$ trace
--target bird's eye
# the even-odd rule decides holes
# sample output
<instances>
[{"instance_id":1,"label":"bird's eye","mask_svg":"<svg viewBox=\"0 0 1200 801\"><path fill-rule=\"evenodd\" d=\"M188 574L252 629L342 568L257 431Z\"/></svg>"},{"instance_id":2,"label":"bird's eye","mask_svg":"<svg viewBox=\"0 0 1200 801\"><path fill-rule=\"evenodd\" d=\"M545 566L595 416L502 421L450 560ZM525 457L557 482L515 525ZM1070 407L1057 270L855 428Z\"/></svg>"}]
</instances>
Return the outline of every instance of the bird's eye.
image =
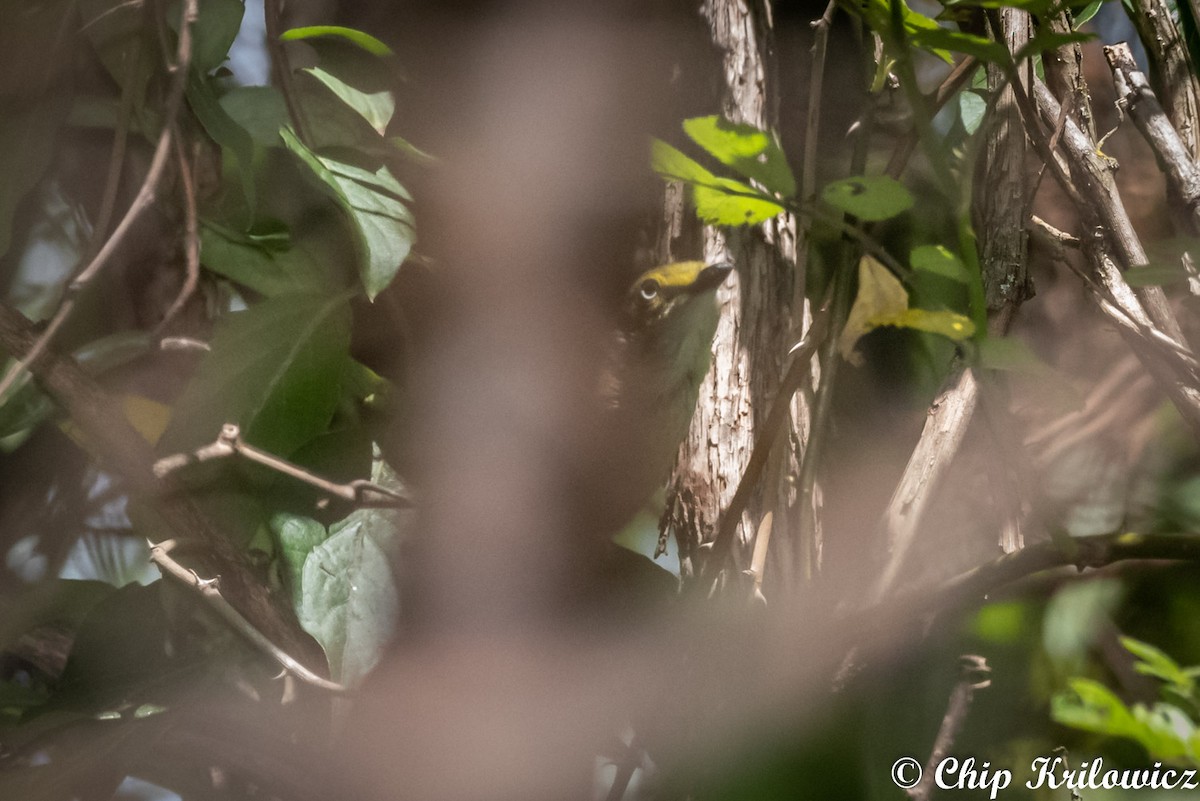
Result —
<instances>
[{"instance_id":1,"label":"bird's eye","mask_svg":"<svg viewBox=\"0 0 1200 801\"><path fill-rule=\"evenodd\" d=\"M647 279L640 284L639 293L642 299L649 301L657 297L659 290L659 285L657 281L653 279Z\"/></svg>"}]
</instances>

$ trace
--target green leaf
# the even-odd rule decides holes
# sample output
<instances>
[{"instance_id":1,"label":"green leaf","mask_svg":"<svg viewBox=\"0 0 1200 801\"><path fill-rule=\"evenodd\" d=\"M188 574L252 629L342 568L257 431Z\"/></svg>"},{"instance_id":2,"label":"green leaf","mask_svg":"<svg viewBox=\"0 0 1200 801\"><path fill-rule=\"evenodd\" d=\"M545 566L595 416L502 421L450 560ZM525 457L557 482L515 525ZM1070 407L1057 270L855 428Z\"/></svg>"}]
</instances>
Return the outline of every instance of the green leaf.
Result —
<instances>
[{"instance_id":1,"label":"green leaf","mask_svg":"<svg viewBox=\"0 0 1200 801\"><path fill-rule=\"evenodd\" d=\"M289 119L286 103L281 93L275 88L263 86L244 86L234 88L220 97L219 103L229 117L246 131L255 143L267 147L279 147L283 144L279 133L280 129L288 123Z\"/></svg>"},{"instance_id":2,"label":"green leaf","mask_svg":"<svg viewBox=\"0 0 1200 801\"><path fill-rule=\"evenodd\" d=\"M1034 37L1017 51L1013 56L1015 62L1019 63L1024 60L1044 52L1055 50L1070 44L1087 42L1097 38L1095 34L1076 31L1061 33L1054 32L1048 28L1043 28L1038 30Z\"/></svg>"},{"instance_id":3,"label":"green leaf","mask_svg":"<svg viewBox=\"0 0 1200 801\"><path fill-rule=\"evenodd\" d=\"M769 191L785 197L792 197L796 191L796 182L782 149L770 134L751 125L730 123L717 115L684 120L683 127L690 138L722 163L733 168L748 178L757 181Z\"/></svg>"},{"instance_id":4,"label":"green leaf","mask_svg":"<svg viewBox=\"0 0 1200 801\"><path fill-rule=\"evenodd\" d=\"M983 93L973 90L967 90L959 93L959 104L960 116L964 129L968 135L974 134L978 129L986 112L987 102Z\"/></svg>"},{"instance_id":5,"label":"green leaf","mask_svg":"<svg viewBox=\"0 0 1200 801\"><path fill-rule=\"evenodd\" d=\"M224 62L241 26L245 5L239 0L204 0L198 4L198 16L191 28L193 38L191 68L206 75ZM172 29L177 33L182 3L177 0L168 7L166 17Z\"/></svg>"},{"instance_id":6,"label":"green leaf","mask_svg":"<svg viewBox=\"0 0 1200 801\"><path fill-rule=\"evenodd\" d=\"M912 207L914 200L911 194L904 185L889 177L881 176L859 176L838 180L827 185L822 192L822 199L828 204L863 221L879 221L891 218Z\"/></svg>"},{"instance_id":7,"label":"green leaf","mask_svg":"<svg viewBox=\"0 0 1200 801\"><path fill-rule=\"evenodd\" d=\"M1120 638L1122 646L1137 658L1134 667L1136 672L1158 678L1174 686L1182 695L1189 696L1193 690L1194 680L1187 672L1164 652L1150 644L1125 636Z\"/></svg>"},{"instance_id":8,"label":"green leaf","mask_svg":"<svg viewBox=\"0 0 1200 801\"><path fill-rule=\"evenodd\" d=\"M971 627L972 633L976 636L996 644L1013 644L1018 642L1026 626L1026 605L1020 601L992 602L984 606L975 614Z\"/></svg>"},{"instance_id":9,"label":"green leaf","mask_svg":"<svg viewBox=\"0 0 1200 801\"><path fill-rule=\"evenodd\" d=\"M990 337L978 343L978 364L985 369L1009 371L1022 371L1040 373L1053 370L1043 361L1021 339Z\"/></svg>"},{"instance_id":10,"label":"green leaf","mask_svg":"<svg viewBox=\"0 0 1200 801\"><path fill-rule=\"evenodd\" d=\"M7 252L11 244L13 218L20 202L39 182L52 160L58 131L67 113L69 106L65 99L56 98L27 106L9 98L0 103L0 175L4 176L0 183L0 256Z\"/></svg>"},{"instance_id":11,"label":"green leaf","mask_svg":"<svg viewBox=\"0 0 1200 801\"><path fill-rule=\"evenodd\" d=\"M330 36L338 37L350 42L373 55L380 56L392 56L392 49L376 38L360 31L340 26L326 26L311 26L291 29L283 33L279 38L283 41L291 41Z\"/></svg>"},{"instance_id":12,"label":"green leaf","mask_svg":"<svg viewBox=\"0 0 1200 801\"><path fill-rule=\"evenodd\" d=\"M435 156L417 147L403 138L396 136L392 136L387 139L388 144L407 157L415 163L425 165L432 164L438 160Z\"/></svg>"},{"instance_id":13,"label":"green leaf","mask_svg":"<svg viewBox=\"0 0 1200 801\"><path fill-rule=\"evenodd\" d=\"M1074 695L1060 694L1052 699L1051 716L1058 723L1087 731L1122 737L1135 737L1145 729L1136 720L1125 703L1101 683L1086 679L1078 678L1070 681L1069 685Z\"/></svg>"},{"instance_id":14,"label":"green leaf","mask_svg":"<svg viewBox=\"0 0 1200 801\"><path fill-rule=\"evenodd\" d=\"M785 212L781 205L763 198L750 186L731 179L716 178L717 188L693 185L692 191L698 217L708 224L734 226L758 224Z\"/></svg>"},{"instance_id":15,"label":"green leaf","mask_svg":"<svg viewBox=\"0 0 1200 801\"><path fill-rule=\"evenodd\" d=\"M313 76L331 91L334 95L364 118L378 134L383 135L394 113L395 105L392 93L386 90L368 93L355 88L332 74L319 68L309 68L304 71Z\"/></svg>"},{"instance_id":16,"label":"green leaf","mask_svg":"<svg viewBox=\"0 0 1200 801\"><path fill-rule=\"evenodd\" d=\"M313 547L305 560L301 575L301 590L297 613L301 625L320 643L326 654L333 679L355 687L376 664L393 634L399 610L399 597L388 557L388 543L396 537L395 514L376 509L358 511L331 527L328 539Z\"/></svg>"},{"instance_id":17,"label":"green leaf","mask_svg":"<svg viewBox=\"0 0 1200 801\"><path fill-rule=\"evenodd\" d=\"M760 223L784 212L784 208L749 185L730 179L718 177L699 164L670 145L657 139L652 142L652 168L665 178L682 181L691 185L694 204L699 218L711 224L735 226Z\"/></svg>"},{"instance_id":18,"label":"green leaf","mask_svg":"<svg viewBox=\"0 0 1200 801\"><path fill-rule=\"evenodd\" d=\"M1186 281L1188 276L1180 266L1174 266L1166 264L1152 264L1147 266L1131 268L1123 274L1127 284L1132 287L1163 286Z\"/></svg>"},{"instance_id":19,"label":"green leaf","mask_svg":"<svg viewBox=\"0 0 1200 801\"><path fill-rule=\"evenodd\" d=\"M1008 59L1008 50L1004 45L985 37L941 27L915 30L910 35L910 42L920 48L932 51L944 50L963 53L989 63L1001 63Z\"/></svg>"},{"instance_id":20,"label":"green leaf","mask_svg":"<svg viewBox=\"0 0 1200 801\"><path fill-rule=\"evenodd\" d=\"M341 393L341 379L349 360L350 313L346 294L279 294L246 311L228 315L217 328L208 353L176 404L171 423L159 446L166 453L187 452L214 439L225 422L238 424L246 441L284 457L327 428Z\"/></svg>"},{"instance_id":21,"label":"green leaf","mask_svg":"<svg viewBox=\"0 0 1200 801\"><path fill-rule=\"evenodd\" d=\"M715 186L718 180L716 176L697 162L662 140L654 139L651 146L651 165L653 170L665 178L692 184Z\"/></svg>"},{"instance_id":22,"label":"green leaf","mask_svg":"<svg viewBox=\"0 0 1200 801\"><path fill-rule=\"evenodd\" d=\"M340 99L324 84L308 71L302 71L295 74L294 86L298 105L302 111L309 137L308 146L318 152L326 152L336 148L374 156L392 150L386 141L367 119ZM289 119L283 128L291 126Z\"/></svg>"},{"instance_id":23,"label":"green leaf","mask_svg":"<svg viewBox=\"0 0 1200 801\"><path fill-rule=\"evenodd\" d=\"M400 198L407 198L407 194L384 166L372 173L350 164L319 155L309 149L287 128L280 130L286 146L294 153L349 216L358 249L360 278L369 298L373 300L391 281L408 255L415 240L414 219Z\"/></svg>"},{"instance_id":24,"label":"green leaf","mask_svg":"<svg viewBox=\"0 0 1200 801\"><path fill-rule=\"evenodd\" d=\"M1112 612L1117 608L1124 593L1119 581L1108 579L1099 579L1067 585L1052 596L1045 609L1042 628L1042 645L1047 656L1061 669L1074 672L1083 667L1089 649L1099 636L1104 626L1110 621Z\"/></svg>"},{"instance_id":25,"label":"green leaf","mask_svg":"<svg viewBox=\"0 0 1200 801\"><path fill-rule=\"evenodd\" d=\"M970 276L960 258L944 246L938 245L923 245L912 250L910 256L910 263L914 270L941 276L957 282L965 284L970 280Z\"/></svg>"},{"instance_id":26,"label":"green leaf","mask_svg":"<svg viewBox=\"0 0 1200 801\"><path fill-rule=\"evenodd\" d=\"M145 110L146 87L159 67L161 47L156 38L151 35L153 28L145 23L144 9L140 5L109 0L78 0L81 30L93 46L100 60L114 81L126 91L131 92L135 110ZM178 24L179 17L177 10L174 24ZM143 112L136 115L140 118L144 116Z\"/></svg>"},{"instance_id":27,"label":"green leaf","mask_svg":"<svg viewBox=\"0 0 1200 801\"><path fill-rule=\"evenodd\" d=\"M299 609L303 602L303 571L305 562L313 549L327 538L326 527L319 522L310 518L286 513L278 513L270 520L270 527L277 538L280 546L279 554L282 560L287 580L287 585L292 594L294 608Z\"/></svg>"},{"instance_id":28,"label":"green leaf","mask_svg":"<svg viewBox=\"0 0 1200 801\"><path fill-rule=\"evenodd\" d=\"M278 295L282 293L335 291L345 285L335 265L326 263L302 240L287 248L282 248L277 238L264 243L249 235L243 235L212 222L202 221L200 228L201 262L208 269L266 296Z\"/></svg>"},{"instance_id":29,"label":"green leaf","mask_svg":"<svg viewBox=\"0 0 1200 801\"><path fill-rule=\"evenodd\" d=\"M1077 28L1091 20L1098 12L1104 0L1094 0L1081 10L1073 15L1074 28Z\"/></svg>"},{"instance_id":30,"label":"green leaf","mask_svg":"<svg viewBox=\"0 0 1200 801\"><path fill-rule=\"evenodd\" d=\"M860 2L851 5L851 9L859 11L872 29L888 38L892 28L891 16L893 0L860 0ZM913 11L903 0L899 0L901 18L905 36L910 37L919 32L941 28L936 21L918 12ZM947 62L952 62L950 54L944 50L936 49L930 52Z\"/></svg>"},{"instance_id":31,"label":"green leaf","mask_svg":"<svg viewBox=\"0 0 1200 801\"><path fill-rule=\"evenodd\" d=\"M256 193L254 169L255 144L248 131L236 122L225 110L214 93L208 79L193 71L189 76L185 91L188 103L210 137L222 146L226 155L235 161L248 209L256 209Z\"/></svg>"},{"instance_id":32,"label":"green leaf","mask_svg":"<svg viewBox=\"0 0 1200 801\"><path fill-rule=\"evenodd\" d=\"M79 627L60 681L62 689L83 703L99 705L125 702L128 695L178 668L171 651L165 647L168 625L161 594L163 583L157 582L147 587L133 582L106 595L91 608Z\"/></svg>"}]
</instances>

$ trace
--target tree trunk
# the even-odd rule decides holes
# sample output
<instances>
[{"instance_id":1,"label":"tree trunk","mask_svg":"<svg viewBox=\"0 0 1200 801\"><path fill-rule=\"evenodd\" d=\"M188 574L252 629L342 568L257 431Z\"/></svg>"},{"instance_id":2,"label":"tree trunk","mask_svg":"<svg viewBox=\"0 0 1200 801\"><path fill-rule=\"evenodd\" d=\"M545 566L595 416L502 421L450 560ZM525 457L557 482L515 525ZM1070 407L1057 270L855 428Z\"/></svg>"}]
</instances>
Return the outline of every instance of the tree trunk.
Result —
<instances>
[{"instance_id":1,"label":"tree trunk","mask_svg":"<svg viewBox=\"0 0 1200 801\"><path fill-rule=\"evenodd\" d=\"M701 248L708 262L730 259L737 267L737 281L720 289L721 318L713 347L713 366L702 385L689 434L682 444L669 488L665 524L675 535L685 582L697 568L697 546L712 540L748 462L759 427L765 419L786 366L786 354L809 320L804 298L804 275L797 270L798 237L796 219L786 214L757 227L729 230L681 225L683 193L672 187L666 195L666 232L660 241L660 255L667 259ZM706 0L700 9L723 61L722 114L729 120L771 130L776 121L776 88L772 69L773 29L769 5L737 0ZM764 477L743 514L738 531L738 546L748 543L766 513L773 513L775 535L768 564L772 570L791 572L803 559L795 533L798 529L797 477L808 432L809 410L803 392L793 398L790 418L774 447ZM819 543L813 542L810 555L814 562L819 556Z\"/></svg>"}]
</instances>

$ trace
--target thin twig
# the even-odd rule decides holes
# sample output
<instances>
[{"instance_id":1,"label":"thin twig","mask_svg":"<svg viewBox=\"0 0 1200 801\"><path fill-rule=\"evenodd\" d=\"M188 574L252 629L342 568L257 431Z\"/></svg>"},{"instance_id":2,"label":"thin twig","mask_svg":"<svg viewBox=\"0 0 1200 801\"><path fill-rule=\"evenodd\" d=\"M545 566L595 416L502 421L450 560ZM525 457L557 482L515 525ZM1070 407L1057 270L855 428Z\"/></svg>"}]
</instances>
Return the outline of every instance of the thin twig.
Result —
<instances>
[{"instance_id":1,"label":"thin twig","mask_svg":"<svg viewBox=\"0 0 1200 801\"><path fill-rule=\"evenodd\" d=\"M1143 44L1150 67L1151 82L1166 111L1171 123L1183 141L1187 153L1194 158L1200 156L1200 87L1187 45L1183 40L1173 18L1172 6L1165 0L1135 0L1122 4L1133 23Z\"/></svg>"},{"instance_id":2,"label":"thin twig","mask_svg":"<svg viewBox=\"0 0 1200 801\"><path fill-rule=\"evenodd\" d=\"M935 90L930 104L932 112L936 114L950 98L954 96L970 78L973 72L978 66L978 62L974 57L968 56L957 63L951 71ZM897 145L884 171L890 177L899 178L910 160L918 141L918 134L915 127L907 132Z\"/></svg>"},{"instance_id":3,"label":"thin twig","mask_svg":"<svg viewBox=\"0 0 1200 801\"><path fill-rule=\"evenodd\" d=\"M159 345L160 349L164 351L176 351L211 352L211 346L206 342L189 337L177 336L171 337L164 337L160 340Z\"/></svg>"},{"instance_id":4,"label":"thin twig","mask_svg":"<svg viewBox=\"0 0 1200 801\"><path fill-rule=\"evenodd\" d=\"M107 235L115 205L125 158L129 125L132 113L133 95L132 87L138 52L127 53L127 60L111 154L103 192L93 228L92 238L87 253L90 258L97 253Z\"/></svg>"},{"instance_id":5,"label":"thin twig","mask_svg":"<svg viewBox=\"0 0 1200 801\"><path fill-rule=\"evenodd\" d=\"M949 753L965 721L971 706L975 692L990 686L990 669L985 658L978 655L964 655L959 658L960 677L951 693L948 705L923 772L921 781L914 787L906 791L912 801L927 801L933 790L936 767Z\"/></svg>"},{"instance_id":6,"label":"thin twig","mask_svg":"<svg viewBox=\"0 0 1200 801\"><path fill-rule=\"evenodd\" d=\"M302 108L298 101L285 44L281 38L283 32L281 28L281 0L264 0L264 14L266 33L266 42L277 81L291 120L299 138L305 145L312 146L311 132Z\"/></svg>"},{"instance_id":7,"label":"thin twig","mask_svg":"<svg viewBox=\"0 0 1200 801\"><path fill-rule=\"evenodd\" d=\"M200 249L196 195L192 167L189 162L183 143L176 130L175 139L175 146L185 214L184 246L186 269L185 281L176 297L154 330L156 335L162 332L190 298L198 285L200 269Z\"/></svg>"},{"instance_id":8,"label":"thin twig","mask_svg":"<svg viewBox=\"0 0 1200 801\"><path fill-rule=\"evenodd\" d=\"M188 465L219 459L239 456L315 487L326 493L365 508L411 508L414 504L412 497L363 479L341 484L329 480L243 441L238 425L226 423L223 427L216 440L189 453L171 455L158 460L153 467L156 476L163 478Z\"/></svg>"},{"instance_id":9,"label":"thin twig","mask_svg":"<svg viewBox=\"0 0 1200 801\"><path fill-rule=\"evenodd\" d=\"M1068 117L1062 138L1062 150L1070 162L1071 176L1065 174L1048 148L1039 121L1026 117L1026 126L1062 189L1072 200L1092 235L1083 242L1083 248L1093 265L1100 289L1101 308L1121 325L1128 341L1163 388L1196 436L1200 437L1200 392L1196 389L1197 374L1187 361L1193 361L1176 319L1159 287L1144 289L1140 299L1127 284L1117 265L1118 259L1127 268L1147 263L1146 254L1125 210L1115 186L1108 166L1095 151L1095 143ZM1044 83L1034 81L1037 111L1022 106L1022 115L1035 114L1045 121L1057 121L1061 115L1060 106ZM1089 200L1085 200L1075 183L1082 186ZM1114 257L1109 247L1117 251L1120 257Z\"/></svg>"},{"instance_id":10,"label":"thin twig","mask_svg":"<svg viewBox=\"0 0 1200 801\"><path fill-rule=\"evenodd\" d=\"M242 635L261 651L273 659L287 672L310 685L335 693L344 693L348 691L347 687L317 675L270 640L235 609L221 594L219 577L203 580L195 571L183 567L169 554L178 544L176 540L169 539L159 543L148 542L150 549L150 560L165 573L196 590L200 597L236 631Z\"/></svg>"},{"instance_id":11,"label":"thin twig","mask_svg":"<svg viewBox=\"0 0 1200 801\"><path fill-rule=\"evenodd\" d=\"M1150 86L1147 77L1138 69L1128 44L1121 43L1103 48L1112 73L1119 103L1127 111L1153 152L1173 191L1182 200L1193 229L1200 229L1200 168L1193 159L1191 149L1176 130Z\"/></svg>"},{"instance_id":12,"label":"thin twig","mask_svg":"<svg viewBox=\"0 0 1200 801\"><path fill-rule=\"evenodd\" d=\"M773 512L767 512L762 519L756 533L750 566L746 572L753 581L752 599L765 605L766 599L762 592L762 588L765 570L773 524Z\"/></svg>"},{"instance_id":13,"label":"thin twig","mask_svg":"<svg viewBox=\"0 0 1200 801\"><path fill-rule=\"evenodd\" d=\"M800 173L799 200L804 204L815 196L817 180L817 165L824 72L828 39L839 0L830 0L821 17L809 24L815 32L812 46L808 106L806 113L803 160ZM809 237L813 221L810 215L798 215L796 262L794 266L793 308L807 309L805 297L808 271Z\"/></svg>"},{"instance_id":14,"label":"thin twig","mask_svg":"<svg viewBox=\"0 0 1200 801\"><path fill-rule=\"evenodd\" d=\"M224 574L228 592L260 630L295 653L311 647L311 640L295 624L294 618L285 617L265 587L247 565L244 556L195 505L193 499L168 478L159 480L153 473L154 454L148 442L132 427L119 402L73 360L57 355L51 347L31 367L31 374L45 393L66 412L100 463L123 479L130 492L143 500L175 536L204 543ZM39 339L34 325L17 310L0 301L0 347L16 358L25 358Z\"/></svg>"},{"instance_id":15,"label":"thin twig","mask_svg":"<svg viewBox=\"0 0 1200 801\"><path fill-rule=\"evenodd\" d=\"M1124 269L1147 264L1149 260L1126 211L1112 174L1111 164L1098 154L1096 144L1068 117L1063 130L1061 149L1070 165L1070 177L1055 169L1056 179L1088 223L1091 230L1100 230L1111 243ZM1122 301L1122 306L1137 320L1152 324L1173 340L1185 343L1180 327L1160 287L1146 287L1137 295L1129 288L1117 269L1110 273L1098 271L1106 287ZM1037 108L1021 106L1027 129L1037 144L1044 135L1036 117L1052 125L1061 117L1061 107L1044 83L1035 80L1033 90ZM1052 154L1043 152L1043 159L1050 158L1052 169L1057 163Z\"/></svg>"},{"instance_id":16,"label":"thin twig","mask_svg":"<svg viewBox=\"0 0 1200 801\"><path fill-rule=\"evenodd\" d=\"M163 129L158 140L149 169L136 197L112 234L83 270L69 283L64 299L34 346L26 355L14 364L0 382L0 398L4 395L23 372L46 351L55 336L72 312L81 291L102 269L132 229L135 222L154 200L158 187L164 175L173 137L172 130L180 108L191 58L192 45L191 26L197 15L197 0L184 0L175 64L171 68L175 74L168 93Z\"/></svg>"}]
</instances>

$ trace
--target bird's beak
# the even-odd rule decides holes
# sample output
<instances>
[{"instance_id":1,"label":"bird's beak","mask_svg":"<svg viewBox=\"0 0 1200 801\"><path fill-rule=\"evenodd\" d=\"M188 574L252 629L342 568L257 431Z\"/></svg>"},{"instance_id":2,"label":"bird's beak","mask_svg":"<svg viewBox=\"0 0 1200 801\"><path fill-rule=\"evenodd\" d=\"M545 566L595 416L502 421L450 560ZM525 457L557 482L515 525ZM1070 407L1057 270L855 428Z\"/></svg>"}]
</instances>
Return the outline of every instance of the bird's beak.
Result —
<instances>
[{"instance_id":1,"label":"bird's beak","mask_svg":"<svg viewBox=\"0 0 1200 801\"><path fill-rule=\"evenodd\" d=\"M734 268L733 264L729 262L723 262L707 266L699 272L691 287L691 292L697 294L709 290L714 289L724 282Z\"/></svg>"}]
</instances>

